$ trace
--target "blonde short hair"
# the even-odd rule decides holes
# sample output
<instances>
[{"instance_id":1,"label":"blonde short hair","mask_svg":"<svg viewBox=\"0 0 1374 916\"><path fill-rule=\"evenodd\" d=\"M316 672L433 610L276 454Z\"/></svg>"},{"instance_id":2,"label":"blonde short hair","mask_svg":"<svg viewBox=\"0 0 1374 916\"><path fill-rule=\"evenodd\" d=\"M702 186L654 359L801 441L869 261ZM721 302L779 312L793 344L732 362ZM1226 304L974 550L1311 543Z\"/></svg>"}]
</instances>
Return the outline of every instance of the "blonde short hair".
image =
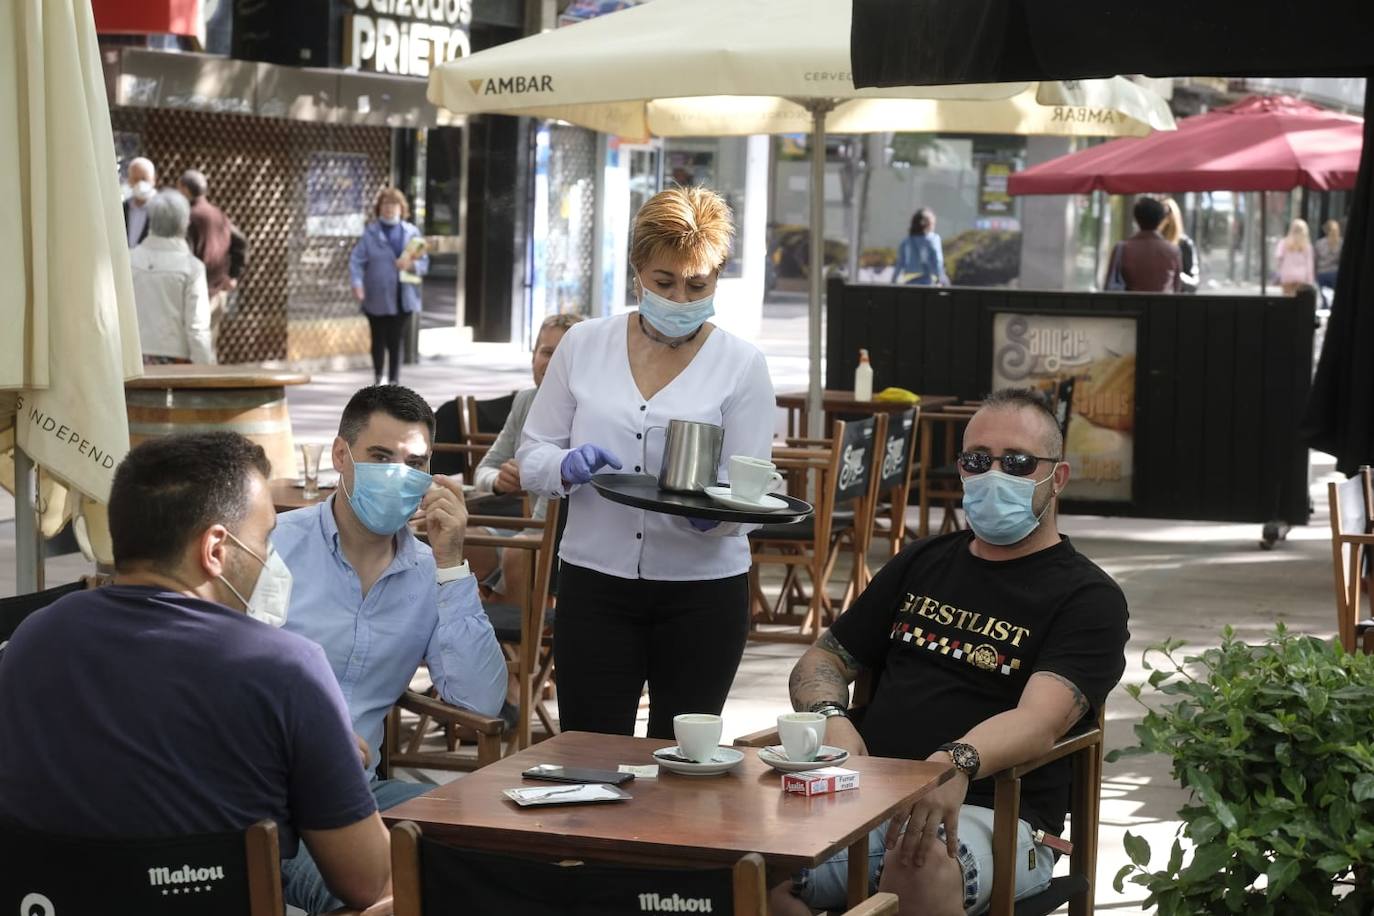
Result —
<instances>
[{"instance_id":1,"label":"blonde short hair","mask_svg":"<svg viewBox=\"0 0 1374 916\"><path fill-rule=\"evenodd\" d=\"M677 263L689 275L702 275L718 271L729 256L734 235L733 217L730 207L720 195L708 189L699 187L675 187L658 193L643 205L635 219L630 254L631 265L638 271L654 258L664 255Z\"/></svg>"},{"instance_id":2,"label":"blonde short hair","mask_svg":"<svg viewBox=\"0 0 1374 916\"><path fill-rule=\"evenodd\" d=\"M410 210L405 195L395 187L383 187L374 198L373 211L374 217L380 217L383 204L390 202L398 203L401 210L400 218L407 221L410 217Z\"/></svg>"}]
</instances>

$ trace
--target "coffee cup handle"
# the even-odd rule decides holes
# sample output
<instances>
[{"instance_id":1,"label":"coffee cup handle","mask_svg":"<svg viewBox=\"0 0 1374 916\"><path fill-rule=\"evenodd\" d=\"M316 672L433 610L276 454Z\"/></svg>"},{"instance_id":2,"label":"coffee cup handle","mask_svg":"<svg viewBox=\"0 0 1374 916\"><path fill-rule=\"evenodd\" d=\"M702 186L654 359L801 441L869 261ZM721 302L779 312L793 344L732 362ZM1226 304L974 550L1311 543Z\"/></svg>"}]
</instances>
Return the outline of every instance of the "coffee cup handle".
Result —
<instances>
[{"instance_id":1,"label":"coffee cup handle","mask_svg":"<svg viewBox=\"0 0 1374 916\"><path fill-rule=\"evenodd\" d=\"M814 759L818 753L821 745L821 740L814 732L809 729L805 731L805 741L806 749L804 753L805 758Z\"/></svg>"},{"instance_id":2,"label":"coffee cup handle","mask_svg":"<svg viewBox=\"0 0 1374 916\"><path fill-rule=\"evenodd\" d=\"M783 478L781 474L775 471L770 473L768 483L764 489L765 494L769 493L776 487L782 484Z\"/></svg>"}]
</instances>

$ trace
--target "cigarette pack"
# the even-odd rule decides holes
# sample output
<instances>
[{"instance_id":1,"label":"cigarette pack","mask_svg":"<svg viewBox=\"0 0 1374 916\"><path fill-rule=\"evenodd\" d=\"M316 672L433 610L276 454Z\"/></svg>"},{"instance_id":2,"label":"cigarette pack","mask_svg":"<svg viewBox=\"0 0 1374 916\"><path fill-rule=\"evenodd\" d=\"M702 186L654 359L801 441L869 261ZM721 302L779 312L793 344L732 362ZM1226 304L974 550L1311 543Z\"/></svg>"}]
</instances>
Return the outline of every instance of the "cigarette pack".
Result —
<instances>
[{"instance_id":1,"label":"cigarette pack","mask_svg":"<svg viewBox=\"0 0 1374 916\"><path fill-rule=\"evenodd\" d=\"M810 796L838 792L858 788L860 774L856 771L838 767L824 767L816 769L785 774L782 777L783 788L785 792Z\"/></svg>"}]
</instances>

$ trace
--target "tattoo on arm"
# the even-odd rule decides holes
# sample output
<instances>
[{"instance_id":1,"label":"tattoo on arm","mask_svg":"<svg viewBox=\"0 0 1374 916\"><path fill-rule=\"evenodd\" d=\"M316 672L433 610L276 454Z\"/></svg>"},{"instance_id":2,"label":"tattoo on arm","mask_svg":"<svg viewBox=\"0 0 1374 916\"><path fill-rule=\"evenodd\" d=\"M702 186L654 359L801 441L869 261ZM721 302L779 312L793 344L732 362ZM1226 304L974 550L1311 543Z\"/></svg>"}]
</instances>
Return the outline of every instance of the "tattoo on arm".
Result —
<instances>
[{"instance_id":1,"label":"tattoo on arm","mask_svg":"<svg viewBox=\"0 0 1374 916\"><path fill-rule=\"evenodd\" d=\"M1063 727L1064 733L1090 711L1091 705L1083 693L1071 680L1056 673L1045 671L1035 672L1035 676L1047 677L1059 683L1069 691L1073 700L1073 708Z\"/></svg>"},{"instance_id":2,"label":"tattoo on arm","mask_svg":"<svg viewBox=\"0 0 1374 916\"><path fill-rule=\"evenodd\" d=\"M813 704L828 700L846 706L849 701L849 684L856 678L859 664L827 630L812 648L807 651L794 667L789 680L789 692L794 709L801 711L809 709Z\"/></svg>"},{"instance_id":3,"label":"tattoo on arm","mask_svg":"<svg viewBox=\"0 0 1374 916\"><path fill-rule=\"evenodd\" d=\"M828 628L817 640L816 647L837 657L841 662L845 676L850 682L856 677L861 666L854 657L838 640Z\"/></svg>"}]
</instances>

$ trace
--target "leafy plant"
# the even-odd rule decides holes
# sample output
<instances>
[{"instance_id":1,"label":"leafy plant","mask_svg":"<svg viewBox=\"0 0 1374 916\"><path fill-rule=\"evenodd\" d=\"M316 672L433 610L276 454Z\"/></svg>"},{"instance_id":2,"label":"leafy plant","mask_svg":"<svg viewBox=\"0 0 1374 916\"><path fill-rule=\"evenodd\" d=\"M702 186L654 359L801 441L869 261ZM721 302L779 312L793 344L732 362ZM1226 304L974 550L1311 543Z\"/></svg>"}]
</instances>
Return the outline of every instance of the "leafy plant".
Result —
<instances>
[{"instance_id":1,"label":"leafy plant","mask_svg":"<svg viewBox=\"0 0 1374 916\"><path fill-rule=\"evenodd\" d=\"M1178 659L1182 641L1168 641L1147 651L1148 687L1176 701L1149 712L1135 729L1140 745L1110 752L1109 761L1131 754L1166 753L1173 759L1173 775L1191 792L1190 803L1180 809L1181 835L1193 845L1186 863L1183 844L1176 837L1163 870L1150 872L1151 850L1146 840L1127 832L1124 847L1132 862L1119 871L1113 883L1119 892L1126 878L1150 891L1144 905L1164 916L1198 916L1217 913L1270 914L1367 914L1374 908L1370 866L1374 864L1374 656L1345 654L1338 646L1290 633L1280 624L1272 637L1257 647L1238 641L1228 625L1220 647ZM1148 663L1151 653L1161 653L1168 665L1155 670ZM1139 701L1143 688L1133 684L1127 690Z\"/></svg>"}]
</instances>

